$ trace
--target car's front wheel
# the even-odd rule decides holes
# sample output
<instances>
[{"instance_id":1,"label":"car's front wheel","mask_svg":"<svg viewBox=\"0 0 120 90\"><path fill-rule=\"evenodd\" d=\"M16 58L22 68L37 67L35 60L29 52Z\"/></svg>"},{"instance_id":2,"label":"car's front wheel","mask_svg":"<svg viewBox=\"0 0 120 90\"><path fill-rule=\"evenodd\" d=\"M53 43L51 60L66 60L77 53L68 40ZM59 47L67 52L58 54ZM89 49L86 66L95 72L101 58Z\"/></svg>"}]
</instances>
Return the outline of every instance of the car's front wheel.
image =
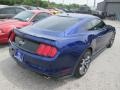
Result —
<instances>
[{"instance_id":1,"label":"car's front wheel","mask_svg":"<svg viewBox=\"0 0 120 90\"><path fill-rule=\"evenodd\" d=\"M85 75L90 65L91 61L92 51L89 49L87 49L85 53L83 54L85 55L81 55L83 56L79 58L79 62L80 61L75 71L74 75L77 79L78 78L84 75Z\"/></svg>"}]
</instances>

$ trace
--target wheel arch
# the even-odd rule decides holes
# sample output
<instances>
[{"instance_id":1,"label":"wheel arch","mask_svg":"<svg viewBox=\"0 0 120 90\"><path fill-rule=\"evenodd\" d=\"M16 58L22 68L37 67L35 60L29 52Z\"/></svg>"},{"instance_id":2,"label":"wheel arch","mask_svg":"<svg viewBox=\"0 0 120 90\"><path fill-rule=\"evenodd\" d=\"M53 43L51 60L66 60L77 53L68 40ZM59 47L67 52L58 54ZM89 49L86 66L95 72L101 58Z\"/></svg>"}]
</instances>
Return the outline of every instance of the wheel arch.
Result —
<instances>
[{"instance_id":1,"label":"wheel arch","mask_svg":"<svg viewBox=\"0 0 120 90\"><path fill-rule=\"evenodd\" d=\"M80 61L81 60L78 60L75 65L73 70L72 75L73 76L78 65ZM89 49L90 50L91 50L92 55L93 53L93 48L91 47L87 47L89 48L86 48L80 56L81 58L82 56L85 52L85 51Z\"/></svg>"}]
</instances>

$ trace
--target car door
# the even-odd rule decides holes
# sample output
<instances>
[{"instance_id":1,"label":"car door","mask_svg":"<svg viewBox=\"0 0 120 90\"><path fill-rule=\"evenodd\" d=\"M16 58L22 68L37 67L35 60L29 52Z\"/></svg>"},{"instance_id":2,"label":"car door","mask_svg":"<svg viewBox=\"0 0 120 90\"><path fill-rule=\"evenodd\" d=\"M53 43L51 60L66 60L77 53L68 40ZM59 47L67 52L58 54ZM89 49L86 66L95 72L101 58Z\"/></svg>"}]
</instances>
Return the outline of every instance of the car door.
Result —
<instances>
[{"instance_id":1,"label":"car door","mask_svg":"<svg viewBox=\"0 0 120 90\"><path fill-rule=\"evenodd\" d=\"M92 20L93 29L92 27L91 31L93 31L96 41L96 49L94 50L98 51L102 49L107 45L108 41L108 35L109 37L108 33L109 35L109 30L107 30L105 23L100 19L94 19L96 20Z\"/></svg>"}]
</instances>

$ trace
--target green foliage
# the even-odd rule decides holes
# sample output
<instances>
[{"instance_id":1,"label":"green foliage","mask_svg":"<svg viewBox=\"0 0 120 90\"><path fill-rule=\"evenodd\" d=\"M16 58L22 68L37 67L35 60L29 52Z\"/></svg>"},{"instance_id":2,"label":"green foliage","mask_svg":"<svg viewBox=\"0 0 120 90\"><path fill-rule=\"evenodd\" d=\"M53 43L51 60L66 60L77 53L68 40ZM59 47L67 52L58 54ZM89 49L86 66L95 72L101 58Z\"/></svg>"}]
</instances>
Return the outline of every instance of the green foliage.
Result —
<instances>
[{"instance_id":1,"label":"green foliage","mask_svg":"<svg viewBox=\"0 0 120 90\"><path fill-rule=\"evenodd\" d=\"M52 7L60 8L64 8L71 9L72 8L73 9L81 7L77 4L72 4L68 5L62 4L57 4L53 2L48 2L47 0L43 1L45 0L0 0L0 4L10 5L19 4L30 5L34 6L38 6L46 8L54 8Z\"/></svg>"}]
</instances>

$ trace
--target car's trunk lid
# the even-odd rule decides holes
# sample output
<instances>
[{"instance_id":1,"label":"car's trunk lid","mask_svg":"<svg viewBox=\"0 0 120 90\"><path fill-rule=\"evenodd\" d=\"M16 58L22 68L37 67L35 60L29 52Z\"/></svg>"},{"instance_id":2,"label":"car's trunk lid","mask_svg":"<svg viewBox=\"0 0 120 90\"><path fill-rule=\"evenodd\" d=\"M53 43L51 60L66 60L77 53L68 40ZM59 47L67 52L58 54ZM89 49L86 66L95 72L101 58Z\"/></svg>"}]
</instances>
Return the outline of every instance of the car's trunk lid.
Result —
<instances>
[{"instance_id":1,"label":"car's trunk lid","mask_svg":"<svg viewBox=\"0 0 120 90\"><path fill-rule=\"evenodd\" d=\"M32 53L36 53L36 51L40 44L44 44L42 43L47 44L53 46L57 48L59 48L59 46L57 45L59 41L61 41L63 39L65 38L60 37L59 34L61 33L56 33L55 31L54 36L52 32L43 31L39 32L36 30L35 32L35 29L33 33L33 31L28 31L30 30L27 31L23 30L25 31L21 30L15 30L16 36L15 35L15 40L14 44L20 48L27 51Z\"/></svg>"},{"instance_id":2,"label":"car's trunk lid","mask_svg":"<svg viewBox=\"0 0 120 90\"><path fill-rule=\"evenodd\" d=\"M34 37L43 38L45 38L53 40L58 40L63 38L65 34L65 32L51 31L52 30L42 29L29 27L26 27L20 30L20 31L25 34L30 35Z\"/></svg>"}]
</instances>

